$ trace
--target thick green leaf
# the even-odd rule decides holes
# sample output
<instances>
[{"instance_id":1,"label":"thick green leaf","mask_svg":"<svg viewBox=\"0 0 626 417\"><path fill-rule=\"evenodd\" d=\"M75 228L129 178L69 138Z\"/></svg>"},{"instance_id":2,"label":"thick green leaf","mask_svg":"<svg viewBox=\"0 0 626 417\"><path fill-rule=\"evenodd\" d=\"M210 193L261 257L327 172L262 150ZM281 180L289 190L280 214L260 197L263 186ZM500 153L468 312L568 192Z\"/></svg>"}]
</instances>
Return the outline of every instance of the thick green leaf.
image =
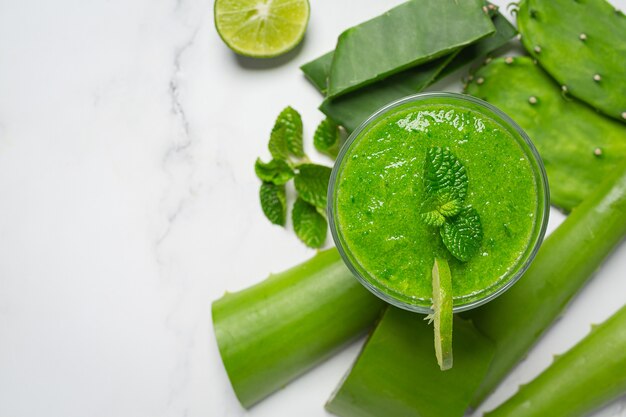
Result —
<instances>
[{"instance_id":1,"label":"thick green leaf","mask_svg":"<svg viewBox=\"0 0 626 417\"><path fill-rule=\"evenodd\" d=\"M322 209L326 209L327 201L328 185L332 168L320 165L307 163L299 166L295 178L295 188L301 198L314 206Z\"/></svg>"},{"instance_id":2,"label":"thick green leaf","mask_svg":"<svg viewBox=\"0 0 626 417\"><path fill-rule=\"evenodd\" d=\"M305 64L300 67L306 78L324 95L326 95L328 78L333 57L334 50L323 55L316 59Z\"/></svg>"},{"instance_id":3,"label":"thick green leaf","mask_svg":"<svg viewBox=\"0 0 626 417\"><path fill-rule=\"evenodd\" d=\"M237 292L227 292L212 304L213 327L221 356L231 384L241 404L248 408L273 392L278 391L294 379L328 358L367 330L380 316L386 304L363 287L346 267L335 247L328 250L318 252L313 258L280 273L274 274L252 286ZM216 417L224 417L220 412Z\"/></svg>"},{"instance_id":4,"label":"thick green leaf","mask_svg":"<svg viewBox=\"0 0 626 417\"><path fill-rule=\"evenodd\" d=\"M433 82L469 63L485 56L506 44L517 33L514 27L499 12L495 12L492 20L497 31L492 35L464 48L460 52L456 51L446 56L407 70L365 87L333 99L326 99L319 108L330 118L350 132L354 130L373 113L385 105L400 98L420 92ZM317 59L302 67L305 74L309 79L326 80L329 76L324 71L329 67L328 63L332 58L332 52ZM326 84L324 80L323 88L325 93Z\"/></svg>"},{"instance_id":5,"label":"thick green leaf","mask_svg":"<svg viewBox=\"0 0 626 417\"><path fill-rule=\"evenodd\" d=\"M495 29L488 15L483 10L484 2L480 0L410 0L373 19L347 30L340 35L332 62L328 85L328 97L335 97L422 63L438 58L487 36L493 33Z\"/></svg>"},{"instance_id":6,"label":"thick green leaf","mask_svg":"<svg viewBox=\"0 0 626 417\"><path fill-rule=\"evenodd\" d=\"M348 131L353 131L372 114L385 105L400 98L420 92L435 80L437 76L453 58L455 54L454 52L446 56L410 69L373 84L333 99L325 99L320 107L321 111Z\"/></svg>"},{"instance_id":7,"label":"thick green leaf","mask_svg":"<svg viewBox=\"0 0 626 417\"><path fill-rule=\"evenodd\" d=\"M453 342L454 358L454 367L444 372L440 370L434 355L433 330L423 319L423 315L398 309L390 306L367 342L352 368L335 391L326 406L331 413L344 417L462 417L475 391L486 372L493 355L493 344L476 330L470 322L455 317Z\"/></svg>"},{"instance_id":8,"label":"thick green leaf","mask_svg":"<svg viewBox=\"0 0 626 417\"><path fill-rule=\"evenodd\" d=\"M278 185L282 185L289 181L295 175L293 170L287 162L283 160L272 159L269 163L265 163L258 157L255 163L255 172L258 178L265 182L270 182Z\"/></svg>"},{"instance_id":9,"label":"thick green leaf","mask_svg":"<svg viewBox=\"0 0 626 417\"><path fill-rule=\"evenodd\" d=\"M462 209L459 214L452 218L446 220L440 230L443 243L453 256L461 261L466 262L477 253L480 248L483 237L483 232L479 214L473 207Z\"/></svg>"},{"instance_id":10,"label":"thick green leaf","mask_svg":"<svg viewBox=\"0 0 626 417\"><path fill-rule=\"evenodd\" d=\"M328 118L326 118L317 126L314 136L314 146L318 151L327 155L334 159L337 157L341 143L341 132L339 127L335 122Z\"/></svg>"},{"instance_id":11,"label":"thick green leaf","mask_svg":"<svg viewBox=\"0 0 626 417\"><path fill-rule=\"evenodd\" d=\"M292 218L295 232L298 237L308 246L312 248L318 248L322 246L326 239L327 229L328 229L326 219L317 211L316 207L303 200L302 198L297 198L292 211Z\"/></svg>"},{"instance_id":12,"label":"thick green leaf","mask_svg":"<svg viewBox=\"0 0 626 417\"><path fill-rule=\"evenodd\" d=\"M277 185L269 182L265 182L261 185L260 192L260 200L263 211L267 218L274 224L284 226L286 222L286 200L285 185Z\"/></svg>"},{"instance_id":13,"label":"thick green leaf","mask_svg":"<svg viewBox=\"0 0 626 417\"><path fill-rule=\"evenodd\" d=\"M626 304L603 324L593 327L589 335L567 352L556 357L552 365L531 382L522 386L516 394L493 411L484 415L490 417L532 417L537 416L566 417L587 415L601 406L617 398L626 392L626 332Z\"/></svg>"},{"instance_id":14,"label":"thick green leaf","mask_svg":"<svg viewBox=\"0 0 626 417\"><path fill-rule=\"evenodd\" d=\"M505 58L496 59L475 73L474 79L466 88L467 93L492 103L508 114L521 126L534 142L544 163L550 182L551 203L566 210L571 210L592 193L602 179L610 175L615 169L623 164L626 158L626 126L601 115L589 107L570 97L564 96L559 86L528 57Z\"/></svg>"},{"instance_id":15,"label":"thick green leaf","mask_svg":"<svg viewBox=\"0 0 626 417\"><path fill-rule=\"evenodd\" d=\"M587 103L605 114L622 122L626 122L626 41L626 16L607 0L525 0L520 2L517 17L524 47L560 85L566 86L568 93Z\"/></svg>"},{"instance_id":16,"label":"thick green leaf","mask_svg":"<svg viewBox=\"0 0 626 417\"><path fill-rule=\"evenodd\" d=\"M492 16L492 21L497 31L492 35L465 47L454 58L436 77L437 80L441 79L464 66L474 61L485 57L502 47L513 38L517 35L517 31L513 25L501 14L495 10Z\"/></svg>"}]
</instances>

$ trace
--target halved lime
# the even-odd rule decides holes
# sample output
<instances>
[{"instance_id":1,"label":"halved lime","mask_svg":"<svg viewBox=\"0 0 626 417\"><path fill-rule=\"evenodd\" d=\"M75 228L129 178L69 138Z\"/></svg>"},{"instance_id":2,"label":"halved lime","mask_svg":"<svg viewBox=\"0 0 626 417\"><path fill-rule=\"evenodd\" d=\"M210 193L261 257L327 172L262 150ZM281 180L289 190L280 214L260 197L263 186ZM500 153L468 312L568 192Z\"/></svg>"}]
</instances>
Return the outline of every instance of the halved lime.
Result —
<instances>
[{"instance_id":1,"label":"halved lime","mask_svg":"<svg viewBox=\"0 0 626 417\"><path fill-rule=\"evenodd\" d=\"M432 318L434 322L434 340L436 357L441 370L447 370L451 368L453 364L452 345L453 313L453 304L451 274L448 263L445 259L436 258L434 264L432 272L432 285L433 289L432 306L433 311Z\"/></svg>"},{"instance_id":2,"label":"halved lime","mask_svg":"<svg viewBox=\"0 0 626 417\"><path fill-rule=\"evenodd\" d=\"M303 38L309 19L309 0L216 0L214 7L216 29L223 40L230 48L239 54L252 57L273 57L284 53L295 47Z\"/></svg>"}]
</instances>

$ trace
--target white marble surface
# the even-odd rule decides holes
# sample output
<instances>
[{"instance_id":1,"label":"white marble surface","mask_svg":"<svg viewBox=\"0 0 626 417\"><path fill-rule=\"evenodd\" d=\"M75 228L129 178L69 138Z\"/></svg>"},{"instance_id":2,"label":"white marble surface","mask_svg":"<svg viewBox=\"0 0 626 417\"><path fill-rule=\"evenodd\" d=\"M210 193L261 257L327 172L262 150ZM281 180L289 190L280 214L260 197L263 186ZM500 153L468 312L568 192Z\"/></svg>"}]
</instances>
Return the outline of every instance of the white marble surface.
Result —
<instances>
[{"instance_id":1,"label":"white marble surface","mask_svg":"<svg viewBox=\"0 0 626 417\"><path fill-rule=\"evenodd\" d=\"M289 103L302 113L308 138L322 115L315 109L321 99L298 71L298 66L332 48L339 31L385 10L400 0L313 1L309 29L304 45L285 59L265 63L236 57L221 42L214 29L211 0L100 0L0 1L0 416L118 417L197 416L326 416L321 406L358 351L359 342L249 411L239 408L221 364L211 329L210 303L226 290L237 290L313 255L293 235L265 222L257 201L258 182L252 168L256 156L267 156L266 141L275 115ZM512 393L518 383L529 380L548 364L553 353L564 351L587 333L590 323L603 320L625 302L626 246L621 246L549 333L484 406L492 408ZM626 416L625 405L616 402L597 416ZM626 0L613 2L626 9ZM555 214L553 226L563 217ZM459 88L455 83L441 88Z\"/></svg>"}]
</instances>

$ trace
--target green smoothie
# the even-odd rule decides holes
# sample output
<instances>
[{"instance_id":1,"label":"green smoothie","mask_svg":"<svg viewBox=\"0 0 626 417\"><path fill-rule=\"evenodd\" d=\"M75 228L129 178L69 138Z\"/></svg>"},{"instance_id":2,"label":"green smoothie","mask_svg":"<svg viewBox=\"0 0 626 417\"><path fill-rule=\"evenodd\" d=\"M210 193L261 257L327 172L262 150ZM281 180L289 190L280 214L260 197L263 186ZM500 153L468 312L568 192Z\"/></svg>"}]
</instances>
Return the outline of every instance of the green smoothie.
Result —
<instances>
[{"instance_id":1,"label":"green smoothie","mask_svg":"<svg viewBox=\"0 0 626 417\"><path fill-rule=\"evenodd\" d=\"M339 157L331 180L330 213L333 236L347 263L370 290L398 306L423 312L431 306L433 261L436 257L448 260L452 276L452 288L455 310L460 310L472 307L489 299L509 286L526 268L543 237L547 220L547 185L544 171L532 145L506 116L478 100L455 94L437 93L417 96L380 112L353 134ZM461 260L442 243L441 229L426 221L424 213L428 211L433 198L426 184L425 164L434 151L444 152L457 160L467 179L462 208L479 214L481 234L472 256Z\"/></svg>"}]
</instances>

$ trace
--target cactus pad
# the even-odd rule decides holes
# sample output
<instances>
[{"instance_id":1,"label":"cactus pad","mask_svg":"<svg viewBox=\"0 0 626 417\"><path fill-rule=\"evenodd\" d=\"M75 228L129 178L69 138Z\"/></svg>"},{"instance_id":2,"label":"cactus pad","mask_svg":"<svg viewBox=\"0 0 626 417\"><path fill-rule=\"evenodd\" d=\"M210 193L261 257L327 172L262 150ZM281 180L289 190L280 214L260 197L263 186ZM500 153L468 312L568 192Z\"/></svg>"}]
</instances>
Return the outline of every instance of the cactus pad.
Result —
<instances>
[{"instance_id":1,"label":"cactus pad","mask_svg":"<svg viewBox=\"0 0 626 417\"><path fill-rule=\"evenodd\" d=\"M563 95L558 85L528 57L494 59L490 64L479 69L466 89L467 93L492 103L511 116L526 132L534 142L543 160L549 179L552 204L568 211L576 206L591 193L605 177L626 160L626 126L599 114L589 107L572 98Z\"/></svg>"},{"instance_id":2,"label":"cactus pad","mask_svg":"<svg viewBox=\"0 0 626 417\"><path fill-rule=\"evenodd\" d=\"M604 0L523 0L520 4L517 16L517 20L523 43L526 49L553 78L569 93L609 116L626 123L626 32L626 16Z\"/></svg>"}]
</instances>

